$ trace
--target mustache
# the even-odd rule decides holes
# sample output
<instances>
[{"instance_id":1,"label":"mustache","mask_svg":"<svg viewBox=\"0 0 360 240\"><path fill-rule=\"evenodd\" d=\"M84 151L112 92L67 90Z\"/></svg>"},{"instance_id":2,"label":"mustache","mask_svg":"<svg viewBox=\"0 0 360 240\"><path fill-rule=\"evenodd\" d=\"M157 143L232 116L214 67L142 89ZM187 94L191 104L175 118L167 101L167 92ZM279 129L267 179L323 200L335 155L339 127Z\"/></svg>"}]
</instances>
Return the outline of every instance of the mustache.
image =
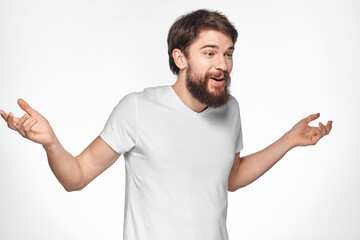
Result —
<instances>
[{"instance_id":1,"label":"mustache","mask_svg":"<svg viewBox=\"0 0 360 240\"><path fill-rule=\"evenodd\" d=\"M213 78L217 78L222 77L227 81L229 80L230 76L230 75L228 71L221 71L217 72L207 72L205 75L206 79Z\"/></svg>"}]
</instances>

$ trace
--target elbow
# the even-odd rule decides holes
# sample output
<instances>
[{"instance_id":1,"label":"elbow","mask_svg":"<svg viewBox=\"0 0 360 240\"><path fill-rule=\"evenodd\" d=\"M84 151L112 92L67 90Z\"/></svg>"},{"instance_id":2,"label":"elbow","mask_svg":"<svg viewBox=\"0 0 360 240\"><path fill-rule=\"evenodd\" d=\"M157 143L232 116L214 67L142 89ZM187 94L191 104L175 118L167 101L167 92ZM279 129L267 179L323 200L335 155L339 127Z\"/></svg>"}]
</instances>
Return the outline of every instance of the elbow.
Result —
<instances>
[{"instance_id":1,"label":"elbow","mask_svg":"<svg viewBox=\"0 0 360 240\"><path fill-rule=\"evenodd\" d=\"M234 192L239 188L237 188L233 186L228 186L228 191L230 192Z\"/></svg>"},{"instance_id":2,"label":"elbow","mask_svg":"<svg viewBox=\"0 0 360 240\"><path fill-rule=\"evenodd\" d=\"M81 190L86 186L84 185L83 185L79 187L75 187L67 186L63 185L64 189L68 192L80 191Z\"/></svg>"},{"instance_id":3,"label":"elbow","mask_svg":"<svg viewBox=\"0 0 360 240\"><path fill-rule=\"evenodd\" d=\"M74 181L67 183L69 184L65 184L62 182L60 182L64 188L67 192L79 191L86 187L88 184L88 182L83 179L81 180L83 181L79 181L75 182Z\"/></svg>"},{"instance_id":4,"label":"elbow","mask_svg":"<svg viewBox=\"0 0 360 240\"><path fill-rule=\"evenodd\" d=\"M235 192L235 191L248 185L249 184L243 184L235 187L233 186L229 186L228 189L229 192Z\"/></svg>"},{"instance_id":5,"label":"elbow","mask_svg":"<svg viewBox=\"0 0 360 240\"><path fill-rule=\"evenodd\" d=\"M64 189L68 192L79 191L82 189L74 188L64 187Z\"/></svg>"},{"instance_id":6,"label":"elbow","mask_svg":"<svg viewBox=\"0 0 360 240\"><path fill-rule=\"evenodd\" d=\"M228 188L229 193L230 192L234 192L240 188Z\"/></svg>"},{"instance_id":7,"label":"elbow","mask_svg":"<svg viewBox=\"0 0 360 240\"><path fill-rule=\"evenodd\" d=\"M234 183L232 183L234 182L229 180L228 183L228 190L229 192L233 192L237 190L237 189Z\"/></svg>"}]
</instances>

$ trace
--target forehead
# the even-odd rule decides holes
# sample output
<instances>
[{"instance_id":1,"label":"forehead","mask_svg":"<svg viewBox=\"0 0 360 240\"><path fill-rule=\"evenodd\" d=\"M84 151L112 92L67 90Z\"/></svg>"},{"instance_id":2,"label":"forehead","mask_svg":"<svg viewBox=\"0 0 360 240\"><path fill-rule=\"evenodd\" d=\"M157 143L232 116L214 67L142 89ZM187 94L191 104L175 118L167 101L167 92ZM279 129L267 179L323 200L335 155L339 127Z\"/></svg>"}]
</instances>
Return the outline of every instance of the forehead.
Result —
<instances>
[{"instance_id":1,"label":"forehead","mask_svg":"<svg viewBox=\"0 0 360 240\"><path fill-rule=\"evenodd\" d=\"M219 47L219 49L224 49L226 50L233 46L233 43L231 38L229 35L219 31L213 30L204 30L200 31L197 37L194 42L190 45L190 49L199 49L204 46L207 45L215 45Z\"/></svg>"}]
</instances>

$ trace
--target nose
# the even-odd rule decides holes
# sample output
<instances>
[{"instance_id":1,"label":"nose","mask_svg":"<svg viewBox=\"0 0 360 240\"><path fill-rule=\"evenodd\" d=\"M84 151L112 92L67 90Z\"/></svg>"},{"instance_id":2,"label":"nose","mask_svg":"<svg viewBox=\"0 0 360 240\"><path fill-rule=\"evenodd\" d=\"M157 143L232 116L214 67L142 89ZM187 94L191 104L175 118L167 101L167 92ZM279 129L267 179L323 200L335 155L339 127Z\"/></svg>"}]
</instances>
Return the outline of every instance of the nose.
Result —
<instances>
[{"instance_id":1,"label":"nose","mask_svg":"<svg viewBox=\"0 0 360 240\"><path fill-rule=\"evenodd\" d=\"M228 65L224 56L218 56L217 60L216 58L215 66L213 66L217 69L216 70L228 71Z\"/></svg>"}]
</instances>

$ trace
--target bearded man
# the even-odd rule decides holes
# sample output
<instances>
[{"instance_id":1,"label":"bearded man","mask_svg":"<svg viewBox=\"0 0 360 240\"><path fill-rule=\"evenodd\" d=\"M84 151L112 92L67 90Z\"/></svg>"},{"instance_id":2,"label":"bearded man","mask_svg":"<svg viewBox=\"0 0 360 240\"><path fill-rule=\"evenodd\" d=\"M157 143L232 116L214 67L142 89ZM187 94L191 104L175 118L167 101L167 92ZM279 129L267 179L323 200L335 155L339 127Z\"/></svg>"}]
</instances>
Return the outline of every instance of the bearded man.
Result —
<instances>
[{"instance_id":1,"label":"bearded man","mask_svg":"<svg viewBox=\"0 0 360 240\"><path fill-rule=\"evenodd\" d=\"M178 77L175 84L146 88L142 91L129 93L116 105L98 137L79 156L73 156L63 148L47 120L22 99L17 100L20 107L28 113L18 119L10 113L0 112L10 128L17 131L23 136L42 145L46 152L50 166L56 177L67 191L81 190L100 174L109 167L124 153L126 170L126 181L124 227L124 240L228 240L226 224L228 191L234 191L249 184L258 178L274 165L291 149L297 146L314 145L331 130L331 120L325 126L320 123L318 127L311 127L307 124L319 117L319 113L311 115L301 120L278 140L263 150L247 156L239 157L243 147L239 103L230 93L230 75L233 65L233 54L238 34L235 28L224 15L218 12L201 9L182 16L170 28L168 36L168 49L170 68Z\"/></svg>"}]
</instances>

